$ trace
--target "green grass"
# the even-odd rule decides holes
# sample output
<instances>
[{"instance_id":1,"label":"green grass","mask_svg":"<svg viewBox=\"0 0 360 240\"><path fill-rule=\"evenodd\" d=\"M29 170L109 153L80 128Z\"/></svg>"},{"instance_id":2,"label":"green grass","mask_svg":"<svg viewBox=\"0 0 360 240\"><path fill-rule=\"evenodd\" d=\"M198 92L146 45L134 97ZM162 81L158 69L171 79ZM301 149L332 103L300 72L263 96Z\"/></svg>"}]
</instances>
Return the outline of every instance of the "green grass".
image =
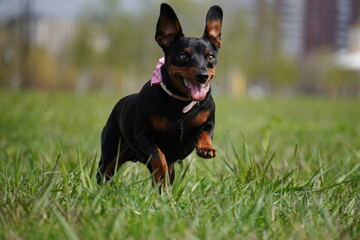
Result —
<instances>
[{"instance_id":1,"label":"green grass","mask_svg":"<svg viewBox=\"0 0 360 240\"><path fill-rule=\"evenodd\" d=\"M151 185L149 173L143 165L130 163L125 165L110 184L101 187L96 184L94 177L99 156L101 130L114 104L120 96L95 94L77 96L66 93L16 92L0 92L0 239L360 239L360 100L338 100L311 98L269 98L258 101L247 99L217 98L216 129L214 143L218 155L215 159L205 160L193 154L176 167L177 176L174 185L161 195Z\"/></svg>"}]
</instances>

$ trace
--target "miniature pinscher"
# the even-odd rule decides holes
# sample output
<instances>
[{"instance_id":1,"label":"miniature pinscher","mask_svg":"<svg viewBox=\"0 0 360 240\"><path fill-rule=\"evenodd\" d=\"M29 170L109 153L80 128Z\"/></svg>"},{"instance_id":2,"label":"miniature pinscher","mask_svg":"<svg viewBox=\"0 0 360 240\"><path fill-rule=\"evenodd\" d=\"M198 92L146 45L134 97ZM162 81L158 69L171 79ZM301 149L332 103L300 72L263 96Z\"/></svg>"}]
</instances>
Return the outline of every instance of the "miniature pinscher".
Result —
<instances>
[{"instance_id":1,"label":"miniature pinscher","mask_svg":"<svg viewBox=\"0 0 360 240\"><path fill-rule=\"evenodd\" d=\"M205 158L214 158L216 153L212 145L215 119L215 106L211 93L210 82L215 74L215 66L217 62L217 55L221 45L222 9L218 6L212 6L207 13L205 30L202 38L185 37L178 19L173 9L169 5L162 3L156 29L155 39L164 52L164 58L160 59L151 79L143 87L139 93L130 95L123 98L115 105L102 132L101 139L101 156L97 178L99 184L110 179L118 169L127 161L138 161L145 164L151 173L154 186L159 183L164 185L166 176L169 177L170 185L174 180L175 174L174 163L185 158L195 149L198 156Z\"/></svg>"}]
</instances>

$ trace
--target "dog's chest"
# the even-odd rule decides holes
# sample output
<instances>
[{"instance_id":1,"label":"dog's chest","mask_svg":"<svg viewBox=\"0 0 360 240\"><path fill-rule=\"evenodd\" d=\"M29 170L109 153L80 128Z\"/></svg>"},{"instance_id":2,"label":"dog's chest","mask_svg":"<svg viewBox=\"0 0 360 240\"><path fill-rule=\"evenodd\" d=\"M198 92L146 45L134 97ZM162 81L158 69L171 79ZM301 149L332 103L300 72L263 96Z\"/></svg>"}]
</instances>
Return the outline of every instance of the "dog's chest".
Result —
<instances>
[{"instance_id":1,"label":"dog's chest","mask_svg":"<svg viewBox=\"0 0 360 240\"><path fill-rule=\"evenodd\" d=\"M174 118L163 116L153 116L151 121L153 126L154 132L153 136L155 143L163 152L167 157L167 161L173 162L184 158L190 154L194 149L196 145L196 140L200 132L202 125L205 124L208 119L210 114L210 110L205 111L199 111L198 113L191 115L184 115L179 118Z\"/></svg>"},{"instance_id":2,"label":"dog's chest","mask_svg":"<svg viewBox=\"0 0 360 240\"><path fill-rule=\"evenodd\" d=\"M211 109L199 109L198 111L194 111L190 113L186 114L154 114L150 116L150 120L152 127L154 131L160 134L171 135L175 134L176 132L180 132L180 135L183 135L184 131L197 128L204 124L209 118L211 113Z\"/></svg>"}]
</instances>

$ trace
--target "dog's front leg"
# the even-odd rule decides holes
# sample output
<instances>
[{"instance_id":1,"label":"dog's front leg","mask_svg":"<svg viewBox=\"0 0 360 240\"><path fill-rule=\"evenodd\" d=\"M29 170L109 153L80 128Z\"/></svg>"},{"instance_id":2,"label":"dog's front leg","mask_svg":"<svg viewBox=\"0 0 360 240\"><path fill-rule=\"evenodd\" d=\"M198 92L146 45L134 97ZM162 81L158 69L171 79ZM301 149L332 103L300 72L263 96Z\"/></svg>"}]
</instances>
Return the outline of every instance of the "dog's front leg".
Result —
<instances>
[{"instance_id":1,"label":"dog's front leg","mask_svg":"<svg viewBox=\"0 0 360 240\"><path fill-rule=\"evenodd\" d=\"M146 164L149 170L152 175L152 182L154 186L160 183L164 186L165 184L165 178L168 171L168 167L165 155L160 148L156 147L156 146L150 134L143 131L138 131L135 137L139 147L142 152L144 153L145 157Z\"/></svg>"},{"instance_id":2,"label":"dog's front leg","mask_svg":"<svg viewBox=\"0 0 360 240\"><path fill-rule=\"evenodd\" d=\"M197 139L196 150L197 155L203 158L212 158L216 156L216 152L212 145L212 138L214 126L214 121L210 122L209 122L203 126Z\"/></svg>"},{"instance_id":3,"label":"dog's front leg","mask_svg":"<svg viewBox=\"0 0 360 240\"><path fill-rule=\"evenodd\" d=\"M209 135L206 131L202 131L204 132L201 132L198 138L198 143L197 141L196 149L197 155L203 158L212 158L216 156L216 152L212 145L211 137Z\"/></svg>"},{"instance_id":4,"label":"dog's front leg","mask_svg":"<svg viewBox=\"0 0 360 240\"><path fill-rule=\"evenodd\" d=\"M152 154L152 157L151 155L148 165L147 163L148 170L149 168L151 175L152 173L152 181L154 186L160 183L163 187L165 185L165 181L166 173L168 169L165 156L159 148L156 148L156 153Z\"/></svg>"}]
</instances>

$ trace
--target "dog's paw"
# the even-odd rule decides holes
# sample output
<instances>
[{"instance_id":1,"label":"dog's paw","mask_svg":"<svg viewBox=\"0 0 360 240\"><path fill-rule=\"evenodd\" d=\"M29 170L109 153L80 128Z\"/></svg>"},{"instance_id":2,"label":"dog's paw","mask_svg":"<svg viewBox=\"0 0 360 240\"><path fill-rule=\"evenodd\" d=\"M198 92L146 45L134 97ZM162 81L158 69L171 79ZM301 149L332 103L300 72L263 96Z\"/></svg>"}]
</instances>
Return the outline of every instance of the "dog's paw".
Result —
<instances>
[{"instance_id":1,"label":"dog's paw","mask_svg":"<svg viewBox=\"0 0 360 240\"><path fill-rule=\"evenodd\" d=\"M216 152L215 149L207 147L201 147L196 149L196 152L199 157L206 158L212 158L216 156Z\"/></svg>"}]
</instances>

